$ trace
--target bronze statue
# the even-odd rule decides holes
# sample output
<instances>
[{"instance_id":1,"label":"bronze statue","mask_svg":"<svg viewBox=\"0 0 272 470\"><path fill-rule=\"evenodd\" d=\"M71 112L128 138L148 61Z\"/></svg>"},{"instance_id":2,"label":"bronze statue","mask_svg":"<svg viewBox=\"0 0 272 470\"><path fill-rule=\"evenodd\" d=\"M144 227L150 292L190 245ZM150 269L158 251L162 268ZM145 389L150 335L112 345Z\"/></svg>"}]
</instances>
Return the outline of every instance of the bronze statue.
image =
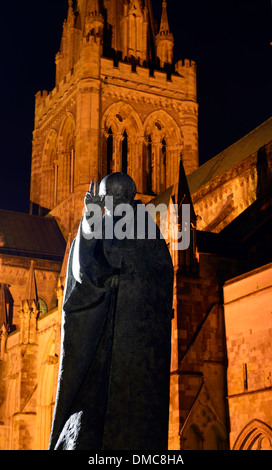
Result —
<instances>
[{"instance_id":1,"label":"bronze statue","mask_svg":"<svg viewBox=\"0 0 272 470\"><path fill-rule=\"evenodd\" d=\"M136 188L133 180L126 174L114 173L104 178L98 190L98 184L93 182L85 198L85 212L70 251L63 305L62 344L57 395L49 448L56 450L166 450L168 441L168 421L173 275L173 267L168 248L157 226L155 238L149 239L147 235L137 237L136 209L144 207L140 201L135 200ZM106 224L115 228L123 216L115 214L124 202L132 208L134 228L131 235L119 240L114 230L111 238L106 236ZM90 204L103 210L103 218L95 224L95 216L89 210ZM110 208L107 204L108 195L112 204ZM94 237L95 230L103 236ZM150 217L145 211L146 221Z\"/></svg>"}]
</instances>

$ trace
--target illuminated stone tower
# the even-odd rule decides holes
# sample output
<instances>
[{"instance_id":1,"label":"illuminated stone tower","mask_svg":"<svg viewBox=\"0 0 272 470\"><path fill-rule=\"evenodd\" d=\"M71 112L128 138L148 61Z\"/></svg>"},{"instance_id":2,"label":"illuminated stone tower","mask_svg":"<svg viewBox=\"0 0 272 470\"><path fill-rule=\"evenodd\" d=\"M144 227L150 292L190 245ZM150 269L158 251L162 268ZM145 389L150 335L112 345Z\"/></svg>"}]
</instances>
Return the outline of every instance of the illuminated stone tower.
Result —
<instances>
[{"instance_id":1,"label":"illuminated stone tower","mask_svg":"<svg viewBox=\"0 0 272 470\"><path fill-rule=\"evenodd\" d=\"M66 238L70 232L74 234L81 216L84 195L92 179L99 181L109 172L118 171L127 172L135 179L140 197L144 203L176 183L181 155L186 174L198 168L198 109L196 93L196 63L186 60L173 65L173 53L174 39L169 27L166 1L162 1L162 13L159 31L155 32L151 1L133 0L80 0L74 9L73 2L69 0L67 18L64 22L60 50L56 56L56 86L51 92L39 91L36 96L31 182L31 197L32 213L43 215L49 212L56 218Z\"/></svg>"}]
</instances>

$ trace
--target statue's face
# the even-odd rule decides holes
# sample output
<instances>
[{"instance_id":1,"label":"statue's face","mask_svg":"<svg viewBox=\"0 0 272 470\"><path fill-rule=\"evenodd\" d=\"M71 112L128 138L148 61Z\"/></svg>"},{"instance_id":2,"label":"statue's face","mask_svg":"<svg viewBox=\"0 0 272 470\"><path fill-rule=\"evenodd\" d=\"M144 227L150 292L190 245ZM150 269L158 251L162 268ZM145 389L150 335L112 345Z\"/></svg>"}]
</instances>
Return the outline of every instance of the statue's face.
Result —
<instances>
[{"instance_id":1,"label":"statue's face","mask_svg":"<svg viewBox=\"0 0 272 470\"><path fill-rule=\"evenodd\" d=\"M113 181L112 184L109 184L107 190L107 196L112 196L113 198L113 207L115 207L119 204L125 203L127 202L127 198L125 196L125 189L123 185L119 182L117 181Z\"/></svg>"},{"instance_id":2,"label":"statue's face","mask_svg":"<svg viewBox=\"0 0 272 470\"><path fill-rule=\"evenodd\" d=\"M112 198L113 208L120 204L130 204L133 202L136 192L136 188L134 183L132 179L128 176L123 174L118 173L114 173L103 179L100 185L99 192L101 197L111 196ZM105 208L108 209L107 204L107 198L105 201Z\"/></svg>"}]
</instances>

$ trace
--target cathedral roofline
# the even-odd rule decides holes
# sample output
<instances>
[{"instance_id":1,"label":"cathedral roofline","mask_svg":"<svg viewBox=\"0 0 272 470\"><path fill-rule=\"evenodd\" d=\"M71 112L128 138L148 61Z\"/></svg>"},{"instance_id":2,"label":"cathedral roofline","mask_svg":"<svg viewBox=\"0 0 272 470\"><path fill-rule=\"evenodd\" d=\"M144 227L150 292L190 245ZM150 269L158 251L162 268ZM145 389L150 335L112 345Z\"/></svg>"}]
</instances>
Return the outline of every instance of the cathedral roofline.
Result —
<instances>
[{"instance_id":1,"label":"cathedral roofline","mask_svg":"<svg viewBox=\"0 0 272 470\"><path fill-rule=\"evenodd\" d=\"M55 219L51 217L43 217L5 210L0 210L0 254L5 254L58 261L62 261L64 255L66 244L62 234Z\"/></svg>"},{"instance_id":2,"label":"cathedral roofline","mask_svg":"<svg viewBox=\"0 0 272 470\"><path fill-rule=\"evenodd\" d=\"M271 117L250 132L201 166L187 177L190 190L192 194L196 193L201 187L206 185L216 178L258 151L262 147L272 141L272 117Z\"/></svg>"}]
</instances>

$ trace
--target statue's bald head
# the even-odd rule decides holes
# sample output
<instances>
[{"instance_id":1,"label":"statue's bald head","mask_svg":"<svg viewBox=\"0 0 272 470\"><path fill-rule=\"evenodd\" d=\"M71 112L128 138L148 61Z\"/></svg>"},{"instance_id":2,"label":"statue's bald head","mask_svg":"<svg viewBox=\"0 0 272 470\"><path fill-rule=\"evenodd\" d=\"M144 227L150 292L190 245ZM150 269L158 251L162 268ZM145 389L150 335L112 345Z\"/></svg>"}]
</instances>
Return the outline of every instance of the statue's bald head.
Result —
<instances>
[{"instance_id":1,"label":"statue's bald head","mask_svg":"<svg viewBox=\"0 0 272 470\"><path fill-rule=\"evenodd\" d=\"M100 183L99 192L100 197L113 196L113 207L115 207L119 204L132 204L133 201L137 192L135 183L129 175L122 173L117 172L106 176Z\"/></svg>"}]
</instances>

